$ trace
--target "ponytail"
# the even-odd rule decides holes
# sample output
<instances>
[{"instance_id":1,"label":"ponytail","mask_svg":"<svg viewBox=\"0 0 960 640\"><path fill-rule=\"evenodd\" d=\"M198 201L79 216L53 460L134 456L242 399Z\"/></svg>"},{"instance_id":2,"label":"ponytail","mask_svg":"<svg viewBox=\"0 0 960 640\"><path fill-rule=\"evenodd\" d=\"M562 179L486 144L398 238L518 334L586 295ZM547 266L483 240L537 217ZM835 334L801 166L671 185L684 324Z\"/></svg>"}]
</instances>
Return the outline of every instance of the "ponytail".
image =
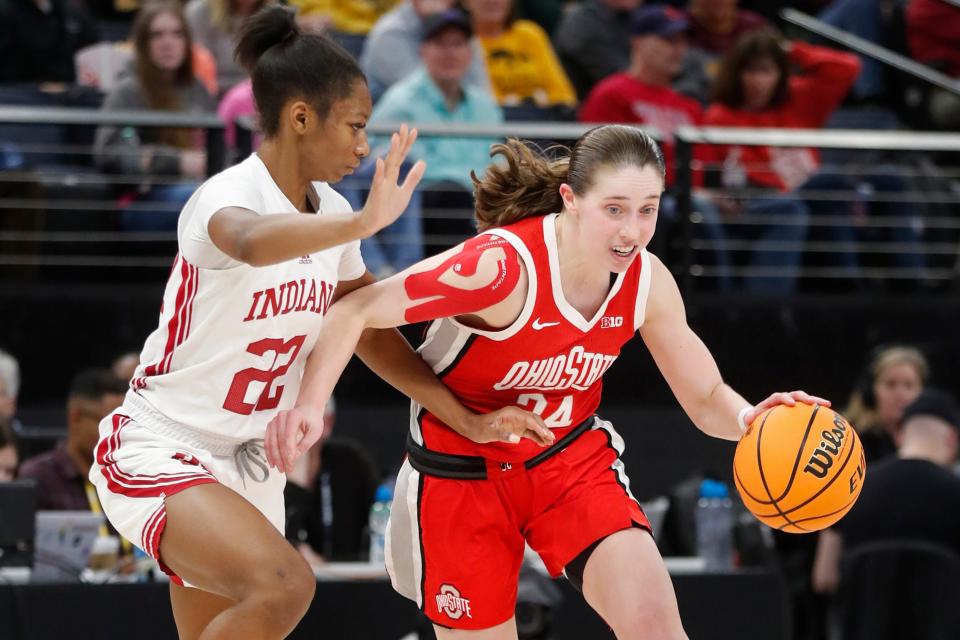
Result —
<instances>
[{"instance_id":1,"label":"ponytail","mask_svg":"<svg viewBox=\"0 0 960 640\"><path fill-rule=\"evenodd\" d=\"M266 51L277 45L281 45L290 41L300 35L300 30L296 23L294 10L280 5L271 5L259 11L244 23L240 32L234 55L236 62L252 76L257 63Z\"/></svg>"},{"instance_id":2,"label":"ponytail","mask_svg":"<svg viewBox=\"0 0 960 640\"><path fill-rule=\"evenodd\" d=\"M527 217L561 211L563 204L559 191L560 185L566 181L568 175L569 155L552 160L522 141L510 138L503 144L492 145L490 157L502 156L507 163L506 167L491 163L480 180L472 171L471 176L475 186L475 215L479 231L510 224Z\"/></svg>"},{"instance_id":3,"label":"ponytail","mask_svg":"<svg viewBox=\"0 0 960 640\"><path fill-rule=\"evenodd\" d=\"M289 100L302 99L309 103L320 118L327 117L334 102L350 97L358 81L365 84L365 79L355 59L339 45L326 36L310 33L302 33L296 23L294 10L280 5L269 5L250 17L242 27L235 52L235 60L249 72L252 80L254 98L259 115L259 127L267 137L273 136L279 131L281 112Z\"/></svg>"},{"instance_id":4,"label":"ponytail","mask_svg":"<svg viewBox=\"0 0 960 640\"><path fill-rule=\"evenodd\" d=\"M582 196L593 186L596 173L602 167L654 167L661 177L665 177L665 164L661 149L649 135L637 127L618 125L604 125L590 130L580 137L569 152L558 158L553 158L517 139L508 139L506 143L492 146L491 157L502 156L506 161L507 167L496 164L488 166L481 180L471 171L475 189L475 214L479 231L513 223L528 217L558 212L563 209L563 202L559 192L560 185L568 183L575 195ZM551 147L547 152L559 149L566 151L565 147Z\"/></svg>"}]
</instances>

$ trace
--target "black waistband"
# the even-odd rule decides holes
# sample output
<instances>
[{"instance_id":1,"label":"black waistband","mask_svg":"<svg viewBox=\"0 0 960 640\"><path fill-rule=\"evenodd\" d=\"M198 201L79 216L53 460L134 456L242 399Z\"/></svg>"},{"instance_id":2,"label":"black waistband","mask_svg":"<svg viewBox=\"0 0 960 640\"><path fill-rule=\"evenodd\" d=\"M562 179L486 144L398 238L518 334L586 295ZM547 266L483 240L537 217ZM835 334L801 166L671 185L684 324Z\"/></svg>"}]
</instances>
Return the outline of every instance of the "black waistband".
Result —
<instances>
[{"instance_id":1,"label":"black waistband","mask_svg":"<svg viewBox=\"0 0 960 640\"><path fill-rule=\"evenodd\" d=\"M484 479L488 478L486 459L478 456L466 456L441 453L429 450L416 443L408 431L406 445L409 461L416 470L428 475L444 478L465 480ZM523 466L528 470L544 462L567 447L581 435L592 428L597 416L591 416L570 430L565 436L548 448L531 458L523 462Z\"/></svg>"}]
</instances>

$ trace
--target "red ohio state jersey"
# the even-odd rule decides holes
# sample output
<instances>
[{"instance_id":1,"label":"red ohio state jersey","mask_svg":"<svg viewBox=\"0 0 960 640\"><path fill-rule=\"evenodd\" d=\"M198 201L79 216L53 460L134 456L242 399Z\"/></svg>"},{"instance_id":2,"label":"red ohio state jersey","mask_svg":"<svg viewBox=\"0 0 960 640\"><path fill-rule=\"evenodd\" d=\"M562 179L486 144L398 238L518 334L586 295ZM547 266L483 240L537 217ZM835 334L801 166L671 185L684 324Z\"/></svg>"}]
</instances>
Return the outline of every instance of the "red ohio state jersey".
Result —
<instances>
[{"instance_id":1,"label":"red ohio state jersey","mask_svg":"<svg viewBox=\"0 0 960 640\"><path fill-rule=\"evenodd\" d=\"M485 232L507 239L523 261L528 272L529 287L524 307L515 322L502 330L488 331L468 327L452 318L434 319L418 352L467 408L486 413L511 404L538 413L559 439L597 410L601 395L603 375L615 361L623 347L643 322L650 283L650 257L643 249L625 273L617 275L606 298L593 318L586 319L566 301L561 286L555 223L556 214L525 219L515 224ZM474 455L505 462L519 462L533 457L543 449L526 438L518 444L500 443L477 444L461 436L414 402L410 427L413 440L431 450L462 455Z\"/></svg>"}]
</instances>

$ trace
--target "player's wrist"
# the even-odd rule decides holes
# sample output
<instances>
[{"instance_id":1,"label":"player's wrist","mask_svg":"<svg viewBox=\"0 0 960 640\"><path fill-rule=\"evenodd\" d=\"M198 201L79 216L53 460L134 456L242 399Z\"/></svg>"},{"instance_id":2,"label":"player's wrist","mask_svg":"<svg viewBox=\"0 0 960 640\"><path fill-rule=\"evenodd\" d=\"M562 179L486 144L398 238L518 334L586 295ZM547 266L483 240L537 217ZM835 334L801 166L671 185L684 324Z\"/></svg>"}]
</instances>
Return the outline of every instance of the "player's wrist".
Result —
<instances>
[{"instance_id":1,"label":"player's wrist","mask_svg":"<svg viewBox=\"0 0 960 640\"><path fill-rule=\"evenodd\" d=\"M741 434L746 432L749 426L746 422L746 418L747 414L755 408L751 405L745 406L738 412L736 420Z\"/></svg>"}]
</instances>

